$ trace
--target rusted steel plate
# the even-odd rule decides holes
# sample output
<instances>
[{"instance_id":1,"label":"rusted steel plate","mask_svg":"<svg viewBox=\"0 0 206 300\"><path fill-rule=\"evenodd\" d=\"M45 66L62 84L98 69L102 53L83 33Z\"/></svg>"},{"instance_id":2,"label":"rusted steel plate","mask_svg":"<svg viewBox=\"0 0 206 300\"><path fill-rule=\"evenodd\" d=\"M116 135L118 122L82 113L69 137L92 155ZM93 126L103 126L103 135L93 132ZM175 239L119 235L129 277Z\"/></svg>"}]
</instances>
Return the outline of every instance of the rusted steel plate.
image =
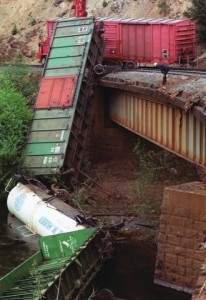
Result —
<instances>
[{"instance_id":1,"label":"rusted steel plate","mask_svg":"<svg viewBox=\"0 0 206 300\"><path fill-rule=\"evenodd\" d=\"M153 98L147 95L137 94L124 91L116 91L111 98L110 113L110 117L113 121L138 134L160 146L182 157L205 167L206 165L206 124L203 123L190 112L186 113L178 108L165 103L155 102Z\"/></svg>"}]
</instances>

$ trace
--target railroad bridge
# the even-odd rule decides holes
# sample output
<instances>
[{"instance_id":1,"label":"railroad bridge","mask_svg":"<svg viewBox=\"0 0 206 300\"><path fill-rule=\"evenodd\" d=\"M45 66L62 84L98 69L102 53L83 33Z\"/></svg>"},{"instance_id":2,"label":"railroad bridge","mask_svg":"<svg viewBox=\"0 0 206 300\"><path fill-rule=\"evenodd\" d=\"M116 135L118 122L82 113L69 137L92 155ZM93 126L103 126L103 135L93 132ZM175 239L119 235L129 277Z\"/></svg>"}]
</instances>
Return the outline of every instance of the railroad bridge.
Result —
<instances>
[{"instance_id":1,"label":"railroad bridge","mask_svg":"<svg viewBox=\"0 0 206 300\"><path fill-rule=\"evenodd\" d=\"M162 76L160 73L122 72L113 73L103 77L100 81L100 85L106 89L107 101L109 101L109 118L116 123L162 147L190 161L200 165L206 168L206 79L200 76L188 75L169 75L168 83L165 88L161 86Z\"/></svg>"},{"instance_id":2,"label":"railroad bridge","mask_svg":"<svg viewBox=\"0 0 206 300\"><path fill-rule=\"evenodd\" d=\"M99 80L99 85L107 117L119 125L184 158L206 168L206 78L198 75L185 75L170 74L166 87L162 88L162 75L158 73L143 73L136 71L134 72L120 72L108 74ZM154 283L189 293L193 293L201 267L204 263L206 255L205 248L206 235L205 231L206 211L206 186L201 182L194 182L166 188L163 197L158 240L158 250ZM199 279L198 283L200 287L196 289L196 294L204 293ZM205 278L201 276L203 285Z\"/></svg>"}]
</instances>

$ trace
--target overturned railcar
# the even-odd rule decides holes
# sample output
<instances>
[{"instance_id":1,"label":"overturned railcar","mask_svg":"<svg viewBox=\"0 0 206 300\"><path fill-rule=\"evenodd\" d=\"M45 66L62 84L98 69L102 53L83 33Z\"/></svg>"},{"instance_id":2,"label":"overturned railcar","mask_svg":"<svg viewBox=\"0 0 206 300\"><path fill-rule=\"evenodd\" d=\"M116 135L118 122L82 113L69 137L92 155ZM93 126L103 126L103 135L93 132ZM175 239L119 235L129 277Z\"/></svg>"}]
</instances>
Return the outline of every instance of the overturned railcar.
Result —
<instances>
[{"instance_id":1,"label":"overturned railcar","mask_svg":"<svg viewBox=\"0 0 206 300\"><path fill-rule=\"evenodd\" d=\"M93 68L97 64L102 62L104 46L104 42L101 36L102 30L102 24L96 25L93 18L67 18L56 20L56 23L52 40L45 66L37 98L34 107L34 114L29 134L25 152L25 166L34 175L56 174L68 171L71 169L79 170L81 165L84 150L84 146L87 130L89 123L92 103L94 76Z\"/></svg>"},{"instance_id":2,"label":"overturned railcar","mask_svg":"<svg viewBox=\"0 0 206 300\"><path fill-rule=\"evenodd\" d=\"M92 292L93 288L91 284L103 263L108 258L112 250L110 242L105 240L105 235L102 230L95 228L86 228L73 232L63 233L51 236L41 237L39 243L39 251L25 261L16 268L0 279L0 299L16 300L23 299L31 300L38 299L53 300L57 299L61 300L70 299L74 300L87 299Z\"/></svg>"},{"instance_id":3,"label":"overturned railcar","mask_svg":"<svg viewBox=\"0 0 206 300\"><path fill-rule=\"evenodd\" d=\"M88 218L64 202L55 193L51 195L37 182L34 184L31 183L23 184L19 182L10 192L7 201L7 205L13 219L18 218L21 224L16 229L18 230L20 239L30 244L32 235L36 253L14 268L0 279L0 299L16 300L23 299L45 299L49 300L62 299L62 300L69 299L75 300L86 299L91 295L96 278L105 261L111 257L113 249L112 233L108 227L98 226L99 221ZM11 221L13 226L15 222Z\"/></svg>"}]
</instances>

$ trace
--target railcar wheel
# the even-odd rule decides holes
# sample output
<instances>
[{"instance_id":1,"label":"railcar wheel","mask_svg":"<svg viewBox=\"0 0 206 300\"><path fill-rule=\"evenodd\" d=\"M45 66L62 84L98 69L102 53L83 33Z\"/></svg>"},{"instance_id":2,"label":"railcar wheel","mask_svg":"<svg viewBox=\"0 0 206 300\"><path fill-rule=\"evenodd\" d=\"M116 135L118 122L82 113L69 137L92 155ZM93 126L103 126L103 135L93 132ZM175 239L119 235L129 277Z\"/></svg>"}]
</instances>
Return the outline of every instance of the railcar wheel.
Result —
<instances>
[{"instance_id":1,"label":"railcar wheel","mask_svg":"<svg viewBox=\"0 0 206 300\"><path fill-rule=\"evenodd\" d=\"M125 68L126 69L130 69L131 70L136 68L137 66L135 62L133 61L128 61L127 63L126 61Z\"/></svg>"},{"instance_id":2,"label":"railcar wheel","mask_svg":"<svg viewBox=\"0 0 206 300\"><path fill-rule=\"evenodd\" d=\"M105 68L102 64L98 64L94 66L94 70L95 74L100 75L105 74Z\"/></svg>"}]
</instances>

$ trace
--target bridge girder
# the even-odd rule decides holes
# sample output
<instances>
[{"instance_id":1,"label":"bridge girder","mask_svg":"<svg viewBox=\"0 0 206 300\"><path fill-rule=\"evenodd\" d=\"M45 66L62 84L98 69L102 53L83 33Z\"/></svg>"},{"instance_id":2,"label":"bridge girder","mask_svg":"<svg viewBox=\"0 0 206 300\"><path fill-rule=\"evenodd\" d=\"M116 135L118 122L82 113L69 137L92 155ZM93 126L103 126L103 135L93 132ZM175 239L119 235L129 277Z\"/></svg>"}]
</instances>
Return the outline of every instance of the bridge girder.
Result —
<instances>
[{"instance_id":1,"label":"bridge girder","mask_svg":"<svg viewBox=\"0 0 206 300\"><path fill-rule=\"evenodd\" d=\"M206 116L201 107L194 107L186 113L185 110L185 102L179 98L171 97L159 91L147 86L139 86L131 85L120 82L107 81L103 79L100 84L105 87L110 88L110 118L115 122L133 132L147 139L165 149L171 152L203 167L206 167Z\"/></svg>"}]
</instances>

